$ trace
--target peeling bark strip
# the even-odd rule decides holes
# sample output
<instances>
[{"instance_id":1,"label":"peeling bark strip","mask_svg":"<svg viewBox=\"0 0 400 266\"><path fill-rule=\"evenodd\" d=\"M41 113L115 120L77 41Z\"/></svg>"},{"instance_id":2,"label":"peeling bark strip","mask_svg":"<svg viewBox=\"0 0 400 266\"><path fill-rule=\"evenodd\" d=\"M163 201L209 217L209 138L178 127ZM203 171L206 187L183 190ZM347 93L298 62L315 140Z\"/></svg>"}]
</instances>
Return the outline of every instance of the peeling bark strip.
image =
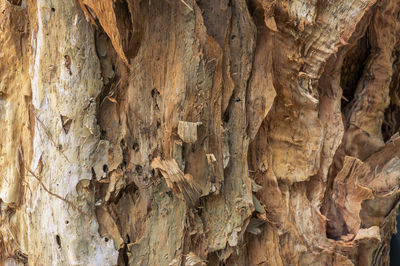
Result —
<instances>
[{"instance_id":1,"label":"peeling bark strip","mask_svg":"<svg viewBox=\"0 0 400 266\"><path fill-rule=\"evenodd\" d=\"M339 0L335 1L281 0L43 0L21 1L0 0L0 128L4 131L0 138L0 265L346 265L389 265L390 240L395 228L395 220L400 198L400 23L398 18L400 3L396 0Z\"/></svg>"}]
</instances>

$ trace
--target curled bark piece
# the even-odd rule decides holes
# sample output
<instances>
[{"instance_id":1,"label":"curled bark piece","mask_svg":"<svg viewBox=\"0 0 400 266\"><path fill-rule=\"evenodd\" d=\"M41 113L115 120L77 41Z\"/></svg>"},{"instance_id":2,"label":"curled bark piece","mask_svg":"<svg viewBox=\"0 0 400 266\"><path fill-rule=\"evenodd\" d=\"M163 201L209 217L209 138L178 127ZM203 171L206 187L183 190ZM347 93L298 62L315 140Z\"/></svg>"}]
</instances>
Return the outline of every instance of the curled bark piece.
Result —
<instances>
[{"instance_id":1,"label":"curled bark piece","mask_svg":"<svg viewBox=\"0 0 400 266\"><path fill-rule=\"evenodd\" d=\"M192 252L189 252L189 253L185 255L185 265L194 266L206 265L206 261L200 258L199 256Z\"/></svg>"},{"instance_id":2,"label":"curled bark piece","mask_svg":"<svg viewBox=\"0 0 400 266\"><path fill-rule=\"evenodd\" d=\"M189 207L195 207L201 194L201 190L195 182L190 174L185 174L182 172L174 159L163 160L159 158L155 158L152 163L151 166L156 169L159 169L165 179L167 186L177 193L183 197Z\"/></svg>"}]
</instances>

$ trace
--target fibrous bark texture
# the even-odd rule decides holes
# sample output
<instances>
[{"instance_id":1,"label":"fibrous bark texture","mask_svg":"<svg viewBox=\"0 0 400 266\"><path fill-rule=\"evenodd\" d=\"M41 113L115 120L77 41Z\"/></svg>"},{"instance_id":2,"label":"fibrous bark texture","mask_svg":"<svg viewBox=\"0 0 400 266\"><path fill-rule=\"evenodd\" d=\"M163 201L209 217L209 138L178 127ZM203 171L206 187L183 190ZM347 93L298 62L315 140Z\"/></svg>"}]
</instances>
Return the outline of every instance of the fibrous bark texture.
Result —
<instances>
[{"instance_id":1,"label":"fibrous bark texture","mask_svg":"<svg viewBox=\"0 0 400 266\"><path fill-rule=\"evenodd\" d=\"M31 0L0 0L0 125L3 133L0 137L0 259L2 264L13 265L335 265L389 265L390 239L395 230L399 196L400 174L400 2L396 0Z\"/></svg>"}]
</instances>

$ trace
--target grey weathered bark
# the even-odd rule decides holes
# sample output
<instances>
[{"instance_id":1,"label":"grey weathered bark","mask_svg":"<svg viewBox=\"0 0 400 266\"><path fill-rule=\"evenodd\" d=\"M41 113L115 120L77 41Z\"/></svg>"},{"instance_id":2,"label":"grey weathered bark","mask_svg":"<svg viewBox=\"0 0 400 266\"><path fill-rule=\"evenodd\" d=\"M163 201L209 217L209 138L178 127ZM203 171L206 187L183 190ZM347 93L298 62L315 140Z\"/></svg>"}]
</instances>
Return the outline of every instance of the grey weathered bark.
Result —
<instances>
[{"instance_id":1,"label":"grey weathered bark","mask_svg":"<svg viewBox=\"0 0 400 266\"><path fill-rule=\"evenodd\" d=\"M2 262L11 265L358 265L389 265L390 238L395 229L395 218L399 201L400 167L400 99L399 78L400 2L395 0L294 0L102 0L0 0L0 78L1 138L0 197L1 201L0 252Z\"/></svg>"}]
</instances>

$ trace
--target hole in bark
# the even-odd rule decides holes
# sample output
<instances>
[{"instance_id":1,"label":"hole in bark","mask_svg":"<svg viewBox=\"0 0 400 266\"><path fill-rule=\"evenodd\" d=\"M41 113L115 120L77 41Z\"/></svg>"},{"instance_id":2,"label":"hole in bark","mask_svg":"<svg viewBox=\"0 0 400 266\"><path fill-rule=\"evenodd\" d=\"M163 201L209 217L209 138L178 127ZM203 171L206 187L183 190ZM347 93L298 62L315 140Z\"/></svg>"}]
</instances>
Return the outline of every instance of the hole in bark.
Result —
<instances>
[{"instance_id":1,"label":"hole in bark","mask_svg":"<svg viewBox=\"0 0 400 266\"><path fill-rule=\"evenodd\" d=\"M331 239L338 240L343 236L347 235L349 232L346 223L344 219L343 214L338 208L332 201L329 201L324 203L321 207L321 213L322 213L327 217L326 226L326 234L327 238ZM327 196L326 194L325 197Z\"/></svg>"},{"instance_id":2,"label":"hole in bark","mask_svg":"<svg viewBox=\"0 0 400 266\"><path fill-rule=\"evenodd\" d=\"M103 166L103 172L107 173L106 172L108 171L108 167L105 163Z\"/></svg>"},{"instance_id":3,"label":"hole in bark","mask_svg":"<svg viewBox=\"0 0 400 266\"><path fill-rule=\"evenodd\" d=\"M68 226L69 222L68 219L67 221L66 219L65 224L67 224Z\"/></svg>"},{"instance_id":4,"label":"hole in bark","mask_svg":"<svg viewBox=\"0 0 400 266\"><path fill-rule=\"evenodd\" d=\"M142 166L138 165L136 165L135 169L136 171L139 175L143 173L143 169Z\"/></svg>"},{"instance_id":5,"label":"hole in bark","mask_svg":"<svg viewBox=\"0 0 400 266\"><path fill-rule=\"evenodd\" d=\"M348 51L343 61L341 72L341 77L340 84L343 90L342 106L342 110L353 100L357 85L363 73L366 61L370 53L370 45L368 39L368 35L367 33L359 40L358 40L357 44Z\"/></svg>"},{"instance_id":6,"label":"hole in bark","mask_svg":"<svg viewBox=\"0 0 400 266\"><path fill-rule=\"evenodd\" d=\"M106 237L105 239L104 237L104 241L107 242L110 240Z\"/></svg>"},{"instance_id":7,"label":"hole in bark","mask_svg":"<svg viewBox=\"0 0 400 266\"><path fill-rule=\"evenodd\" d=\"M55 12L55 8L51 8L51 11L54 12Z\"/></svg>"},{"instance_id":8,"label":"hole in bark","mask_svg":"<svg viewBox=\"0 0 400 266\"><path fill-rule=\"evenodd\" d=\"M153 99L157 96L161 95L160 94L160 92L156 89L155 88L151 90L151 95Z\"/></svg>"},{"instance_id":9,"label":"hole in bark","mask_svg":"<svg viewBox=\"0 0 400 266\"><path fill-rule=\"evenodd\" d=\"M56 242L59 248L61 249L61 240L59 235L56 235Z\"/></svg>"},{"instance_id":10,"label":"hole in bark","mask_svg":"<svg viewBox=\"0 0 400 266\"><path fill-rule=\"evenodd\" d=\"M134 144L133 142L132 149L136 152L140 151L139 150L139 145L136 141Z\"/></svg>"},{"instance_id":11,"label":"hole in bark","mask_svg":"<svg viewBox=\"0 0 400 266\"><path fill-rule=\"evenodd\" d=\"M64 58L64 64L67 69L69 73L69 75L72 75L71 67L72 61L70 56L69 55L65 55Z\"/></svg>"},{"instance_id":12,"label":"hole in bark","mask_svg":"<svg viewBox=\"0 0 400 266\"><path fill-rule=\"evenodd\" d=\"M100 133L100 138L101 140L105 140L106 138L106 131L105 130L101 130Z\"/></svg>"},{"instance_id":13,"label":"hole in bark","mask_svg":"<svg viewBox=\"0 0 400 266\"><path fill-rule=\"evenodd\" d=\"M160 92L156 89L155 88L151 90L151 96L153 99L154 108L157 112L158 111L160 110L158 104L158 100L156 99L160 96Z\"/></svg>"}]
</instances>

